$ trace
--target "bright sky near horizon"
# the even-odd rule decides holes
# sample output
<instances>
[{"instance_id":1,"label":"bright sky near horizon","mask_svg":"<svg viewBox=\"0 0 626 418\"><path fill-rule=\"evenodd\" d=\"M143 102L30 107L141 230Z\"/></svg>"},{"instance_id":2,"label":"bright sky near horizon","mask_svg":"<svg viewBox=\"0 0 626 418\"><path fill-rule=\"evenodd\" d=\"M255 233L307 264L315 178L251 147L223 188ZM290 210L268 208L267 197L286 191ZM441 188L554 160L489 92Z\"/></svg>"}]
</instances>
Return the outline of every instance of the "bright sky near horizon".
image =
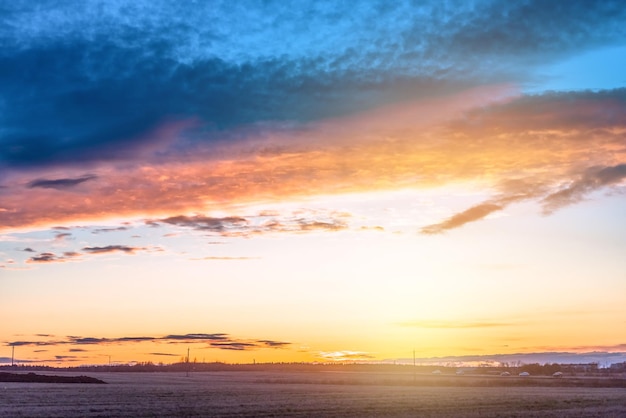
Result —
<instances>
[{"instance_id":1,"label":"bright sky near horizon","mask_svg":"<svg viewBox=\"0 0 626 418\"><path fill-rule=\"evenodd\" d=\"M491 355L522 353L591 353L602 362L626 361L626 6L623 1L503 1L223 2L95 1L15 2L0 7L0 301L0 364L10 363L12 346L21 364L73 365L139 361L176 362L190 349L196 361L381 361L416 356L488 360Z\"/></svg>"}]
</instances>

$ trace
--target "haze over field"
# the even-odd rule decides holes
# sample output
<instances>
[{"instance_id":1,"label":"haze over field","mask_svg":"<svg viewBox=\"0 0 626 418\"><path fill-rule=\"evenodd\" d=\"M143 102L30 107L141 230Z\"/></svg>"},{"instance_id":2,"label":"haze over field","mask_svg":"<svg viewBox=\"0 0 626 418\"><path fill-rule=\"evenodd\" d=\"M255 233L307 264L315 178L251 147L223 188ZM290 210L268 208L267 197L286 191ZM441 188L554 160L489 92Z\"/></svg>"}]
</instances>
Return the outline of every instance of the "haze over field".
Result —
<instances>
[{"instance_id":1,"label":"haze over field","mask_svg":"<svg viewBox=\"0 0 626 418\"><path fill-rule=\"evenodd\" d=\"M10 2L0 8L0 315L0 363L10 363L13 347L19 363L70 365L139 361L176 362L190 349L192 360L235 362L391 361L398 359L444 357L451 361L517 360L626 362L626 56L626 8L623 1L432 1L296 2L162 2L158 1Z\"/></svg>"}]
</instances>

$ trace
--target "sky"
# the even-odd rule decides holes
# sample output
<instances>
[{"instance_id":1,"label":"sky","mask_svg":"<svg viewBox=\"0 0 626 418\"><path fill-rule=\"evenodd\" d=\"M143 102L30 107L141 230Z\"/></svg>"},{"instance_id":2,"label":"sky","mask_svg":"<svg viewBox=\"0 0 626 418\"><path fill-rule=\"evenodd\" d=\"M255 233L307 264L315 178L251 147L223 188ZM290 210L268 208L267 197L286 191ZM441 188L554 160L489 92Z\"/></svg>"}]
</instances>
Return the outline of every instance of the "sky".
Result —
<instances>
[{"instance_id":1,"label":"sky","mask_svg":"<svg viewBox=\"0 0 626 418\"><path fill-rule=\"evenodd\" d=\"M422 361L481 361L530 360L609 363L626 361L626 48L626 7L623 1L336 1L190 2L108 1L16 1L0 5L0 254L0 363L30 364L65 365L182 361L189 348L191 360L237 363L265 362L402 361L415 355Z\"/></svg>"}]
</instances>

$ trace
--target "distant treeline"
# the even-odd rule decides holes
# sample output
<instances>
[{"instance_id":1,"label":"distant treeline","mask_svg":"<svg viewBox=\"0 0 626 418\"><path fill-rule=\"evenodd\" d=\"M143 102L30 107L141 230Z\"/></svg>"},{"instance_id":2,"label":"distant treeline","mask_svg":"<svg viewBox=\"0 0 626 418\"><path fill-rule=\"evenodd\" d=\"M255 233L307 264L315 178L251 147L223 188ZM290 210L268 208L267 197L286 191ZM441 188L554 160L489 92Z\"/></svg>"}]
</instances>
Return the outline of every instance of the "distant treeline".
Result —
<instances>
[{"instance_id":1,"label":"distant treeline","mask_svg":"<svg viewBox=\"0 0 626 418\"><path fill-rule=\"evenodd\" d=\"M626 373L626 363L613 365L609 368L600 368L597 363L585 364L530 364L494 367L490 366L472 367L425 365L355 363L275 363L233 364L217 362L206 363L188 362L182 362L170 364L156 364L149 361L131 364L98 365L67 367L54 367L38 365L0 366L1 369L29 371L46 370L91 372L186 372L256 371L293 372L316 372L339 371L393 373L417 373L424 374L433 373L451 375L467 374L476 375L492 375L507 372L514 374L526 372L533 376L550 376L557 372L561 372L565 376L596 376Z\"/></svg>"},{"instance_id":2,"label":"distant treeline","mask_svg":"<svg viewBox=\"0 0 626 418\"><path fill-rule=\"evenodd\" d=\"M29 373L14 373L0 372L0 382L27 383L59 383L106 384L102 380L87 376L66 376L44 375L39 375L31 372Z\"/></svg>"}]
</instances>

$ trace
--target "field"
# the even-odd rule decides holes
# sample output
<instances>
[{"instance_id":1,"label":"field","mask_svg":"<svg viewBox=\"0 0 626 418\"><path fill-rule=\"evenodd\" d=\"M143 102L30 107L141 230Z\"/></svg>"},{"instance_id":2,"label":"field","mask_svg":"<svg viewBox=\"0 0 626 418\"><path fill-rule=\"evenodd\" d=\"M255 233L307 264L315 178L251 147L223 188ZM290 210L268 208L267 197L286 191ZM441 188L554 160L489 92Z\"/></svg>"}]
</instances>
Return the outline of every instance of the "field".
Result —
<instances>
[{"instance_id":1,"label":"field","mask_svg":"<svg viewBox=\"0 0 626 418\"><path fill-rule=\"evenodd\" d=\"M324 417L414 417L621 417L626 416L626 387L600 387L596 381L542 378L500 377L402 375L379 373L322 371L318 372L223 372L179 373L94 373L89 374L105 381L108 385L29 383L0 383L0 417L198 417L207 416L230 417L266 417L289 416Z\"/></svg>"}]
</instances>

